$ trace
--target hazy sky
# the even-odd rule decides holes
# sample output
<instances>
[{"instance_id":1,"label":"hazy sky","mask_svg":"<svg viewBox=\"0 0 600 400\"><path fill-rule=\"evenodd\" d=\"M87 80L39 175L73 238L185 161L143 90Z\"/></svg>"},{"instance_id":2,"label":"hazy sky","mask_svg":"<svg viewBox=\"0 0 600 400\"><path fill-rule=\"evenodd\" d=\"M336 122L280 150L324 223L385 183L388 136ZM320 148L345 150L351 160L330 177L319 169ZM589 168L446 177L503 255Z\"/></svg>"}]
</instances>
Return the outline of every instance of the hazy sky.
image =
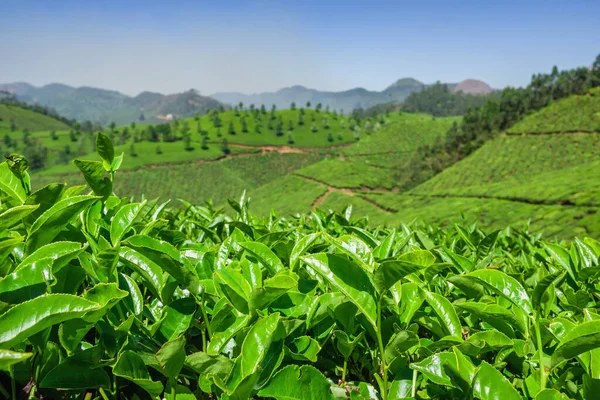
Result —
<instances>
[{"instance_id":1,"label":"hazy sky","mask_svg":"<svg viewBox=\"0 0 600 400\"><path fill-rule=\"evenodd\" d=\"M600 0L579 1L499 0L458 1L346 0L167 1L85 0L70 1L58 0L0 0L0 83L24 81L37 85L58 82L76 86L85 85L117 90L132 95L144 90L172 93L194 88L206 95L219 91L259 92L297 84L324 90L342 90L360 86L373 90L381 90L400 77L412 77L428 83L436 81L456 82L466 78L482 79L495 87L525 85L535 72L549 72L553 64L563 69L590 64L600 51Z\"/></svg>"}]
</instances>

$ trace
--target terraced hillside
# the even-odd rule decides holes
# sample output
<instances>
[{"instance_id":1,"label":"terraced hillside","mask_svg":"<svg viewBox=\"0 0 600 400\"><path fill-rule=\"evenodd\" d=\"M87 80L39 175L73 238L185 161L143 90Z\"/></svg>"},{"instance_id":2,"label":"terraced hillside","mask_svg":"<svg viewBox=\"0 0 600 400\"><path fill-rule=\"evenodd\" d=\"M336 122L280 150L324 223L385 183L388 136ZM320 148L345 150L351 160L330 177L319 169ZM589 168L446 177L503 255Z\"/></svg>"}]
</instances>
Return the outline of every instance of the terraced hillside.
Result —
<instances>
[{"instance_id":1,"label":"terraced hillside","mask_svg":"<svg viewBox=\"0 0 600 400\"><path fill-rule=\"evenodd\" d=\"M343 160L326 160L298 171L297 175L322 185L323 195L313 201L312 207L318 206L340 211L351 203L355 215L368 216L373 223L393 226L419 219L429 223L451 223L465 218L468 222L478 220L485 228L496 229L511 225L520 229L528 225L534 231L561 238L571 238L582 234L600 235L600 135L596 133L534 134L500 135L463 160L407 193L396 193L393 189L396 182L390 182L390 177L384 173L386 165L391 165L397 157L379 160L378 164L372 163L373 159L348 156ZM373 170L385 176L379 179L380 185L373 184ZM352 153L360 144L344 149L345 154ZM539 114L548 114L547 109L542 109ZM265 205L258 203L259 213ZM536 113L530 119L541 118ZM347 165L345 171L340 165ZM362 167L356 166L361 161Z\"/></svg>"},{"instance_id":2,"label":"terraced hillside","mask_svg":"<svg viewBox=\"0 0 600 400\"><path fill-rule=\"evenodd\" d=\"M499 135L463 160L408 192L400 193L401 182L395 180L391 172L393 167L406 161L414 151L442 140L457 118L440 118L396 112L370 119L359 120L323 111L297 109L281 111L235 110L172 123L142 128L134 126L116 128L109 133L118 143L116 153L124 152L125 158L118 181L119 193L138 198L149 191L164 199L186 198L200 204L212 198L215 205L224 205L228 197L237 197L246 190L254 213L265 216L275 209L280 215L287 216L319 208L341 210L352 204L355 217L367 216L375 224L394 226L419 220L429 223L450 223L464 219L471 222L477 220L487 229L497 229L510 225L520 229L529 224L532 230L567 239L583 234L600 235L600 135L596 133L580 133ZM63 181L83 185L83 180L72 164L61 164L37 173L36 183ZM57 150L71 139L72 133L63 131L48 146ZM541 120L560 101L527 118ZM291 123L293 143L278 131ZM82 133L78 143L85 141L91 150L94 142ZM31 134L41 140L49 141L48 132ZM159 135L161 142L151 141L152 135ZM223 139L228 139L227 152L223 147ZM165 135L171 135L171 141L162 140ZM94 154L82 158L98 159ZM575 120L566 115L565 121Z\"/></svg>"},{"instance_id":3,"label":"terraced hillside","mask_svg":"<svg viewBox=\"0 0 600 400\"><path fill-rule=\"evenodd\" d=\"M590 90L588 94L580 96L572 96L555 102L540 111L525 118L513 126L508 132L513 134L526 133L554 133L577 132L600 132L600 86Z\"/></svg>"},{"instance_id":4,"label":"terraced hillside","mask_svg":"<svg viewBox=\"0 0 600 400\"><path fill-rule=\"evenodd\" d=\"M143 128L136 126L115 128L111 134L116 142L125 136L129 142L115 146L115 152L126 154L120 172L126 176L123 194L140 197L149 188L163 198L182 197L181 192L188 189L200 202L212 198L222 204L226 199L220 187L230 185L229 196L239 195L243 189L256 189L254 174L269 176L269 169L278 167L264 160L275 160L283 166L290 162L297 166L287 171L296 173L308 186L311 181L321 184L320 194L327 185L346 187L355 189L376 188L392 189L394 184L386 167L398 161L401 154L407 153L444 135L447 127L455 118L439 118L434 120L428 116L396 113L370 120L356 121L348 117L322 111L298 109L261 113L246 111L230 111L182 121L178 123ZM36 181L40 184L56 180L83 184L83 179L73 163L62 163L39 172ZM360 145L364 139L374 148L376 143L402 143L396 147L402 152L344 157L346 150L355 155L354 147ZM305 121L320 120L330 128L315 123L295 125L291 134L299 140L288 144L286 137L277 136L277 125L280 121L285 126L301 119ZM158 131L163 132L167 127L178 136L189 135L191 149L184 150L185 140L150 142L148 137ZM71 139L71 132L59 132L55 140L50 140L47 133L39 133L38 137L57 150ZM252 160L247 173L236 171L233 176L218 172L242 160ZM82 134L78 143L84 143L87 148L93 149L92 135ZM96 153L82 155L84 159L99 160ZM222 139L228 140L228 155L223 152ZM288 206L284 203L295 201L294 195L286 202L272 204ZM227 167L206 165L215 161ZM135 143L136 136L147 139ZM269 157L259 157L266 153L276 153ZM287 189L297 188L301 190L300 185L293 185ZM248 132L244 132L242 120L244 120ZM275 178L286 174L279 173L272 176ZM215 127L215 115L220 121ZM233 134L229 133L229 126L233 126ZM288 160L304 160L298 163ZM262 127L267 120L267 129ZM268 183L259 179L260 184ZM218 177L213 181L211 175Z\"/></svg>"}]
</instances>

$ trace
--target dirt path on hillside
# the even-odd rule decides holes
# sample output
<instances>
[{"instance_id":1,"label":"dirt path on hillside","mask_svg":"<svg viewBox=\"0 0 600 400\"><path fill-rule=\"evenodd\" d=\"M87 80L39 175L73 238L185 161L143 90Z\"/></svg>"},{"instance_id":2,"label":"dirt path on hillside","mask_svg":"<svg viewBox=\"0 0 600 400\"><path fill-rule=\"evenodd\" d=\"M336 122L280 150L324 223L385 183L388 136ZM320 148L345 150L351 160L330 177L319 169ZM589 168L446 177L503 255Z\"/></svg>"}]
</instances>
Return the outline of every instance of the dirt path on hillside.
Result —
<instances>
[{"instance_id":1,"label":"dirt path on hillside","mask_svg":"<svg viewBox=\"0 0 600 400\"><path fill-rule=\"evenodd\" d=\"M387 213L392 214L398 211L384 206L379 204L373 200L360 195L360 190L356 188L345 188L333 186L322 181L309 177L298 174L294 174L303 179L325 186L327 188L326 192L319 196L312 204L311 209L314 210L322 205L331 193L338 192L350 197L358 197L372 205L381 211Z\"/></svg>"}]
</instances>

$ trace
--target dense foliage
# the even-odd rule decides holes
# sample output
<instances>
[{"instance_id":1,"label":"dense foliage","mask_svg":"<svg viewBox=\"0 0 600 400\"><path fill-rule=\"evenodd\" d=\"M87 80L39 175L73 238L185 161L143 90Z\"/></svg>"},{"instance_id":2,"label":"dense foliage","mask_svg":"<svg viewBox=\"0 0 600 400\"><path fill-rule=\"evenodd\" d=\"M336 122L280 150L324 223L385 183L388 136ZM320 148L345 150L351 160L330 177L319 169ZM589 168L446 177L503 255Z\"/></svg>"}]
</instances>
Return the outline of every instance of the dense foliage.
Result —
<instances>
[{"instance_id":1,"label":"dense foliage","mask_svg":"<svg viewBox=\"0 0 600 400\"><path fill-rule=\"evenodd\" d=\"M364 219L352 219L351 208L340 214L317 212L295 219L257 219L249 213L247 200L231 201L232 217L189 203L182 210L152 201L132 203L113 194L113 182L124 155L116 157L108 137L99 134L96 148L104 161L76 161L93 193L81 194L83 188L52 184L32 193L26 160L16 154L0 165L1 214L0 223L0 392L3 397L111 399L174 398L377 399L419 398L538 399L595 399L600 382L600 316L597 312L600 243L592 238L576 239L569 245L545 242L525 232L507 230L485 233L473 226L447 228L403 226L399 231L369 227Z\"/></svg>"},{"instance_id":2,"label":"dense foliage","mask_svg":"<svg viewBox=\"0 0 600 400\"><path fill-rule=\"evenodd\" d=\"M492 95L481 95L469 94L461 92L454 93L450 91L447 84L443 84L438 81L434 85L424 87L419 91L411 94L402 102L401 110L408 112L427 113L438 117L463 115L471 108L482 106Z\"/></svg>"}]
</instances>

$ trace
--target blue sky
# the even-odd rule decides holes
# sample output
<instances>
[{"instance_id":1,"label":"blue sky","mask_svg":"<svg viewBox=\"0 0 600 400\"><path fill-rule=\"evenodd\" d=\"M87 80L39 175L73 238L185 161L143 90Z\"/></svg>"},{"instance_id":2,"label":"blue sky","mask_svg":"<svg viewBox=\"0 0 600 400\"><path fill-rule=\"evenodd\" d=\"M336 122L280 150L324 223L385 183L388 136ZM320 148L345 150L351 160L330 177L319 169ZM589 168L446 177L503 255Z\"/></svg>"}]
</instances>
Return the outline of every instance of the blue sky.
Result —
<instances>
[{"instance_id":1,"label":"blue sky","mask_svg":"<svg viewBox=\"0 0 600 400\"><path fill-rule=\"evenodd\" d=\"M260 92L297 84L324 90L344 90L357 86L379 91L401 77L413 77L427 83L437 81L455 82L468 78L481 79L497 87L526 85L534 72L549 72L554 64L562 69L591 64L600 50L600 0L564 1L513 0L495 1L382 1L325 0L187 1L94 1L0 0L0 83L26 81L36 85L59 82L77 86L85 85L113 89L132 95L147 90L171 93L194 88L207 95L220 91Z\"/></svg>"}]
</instances>

